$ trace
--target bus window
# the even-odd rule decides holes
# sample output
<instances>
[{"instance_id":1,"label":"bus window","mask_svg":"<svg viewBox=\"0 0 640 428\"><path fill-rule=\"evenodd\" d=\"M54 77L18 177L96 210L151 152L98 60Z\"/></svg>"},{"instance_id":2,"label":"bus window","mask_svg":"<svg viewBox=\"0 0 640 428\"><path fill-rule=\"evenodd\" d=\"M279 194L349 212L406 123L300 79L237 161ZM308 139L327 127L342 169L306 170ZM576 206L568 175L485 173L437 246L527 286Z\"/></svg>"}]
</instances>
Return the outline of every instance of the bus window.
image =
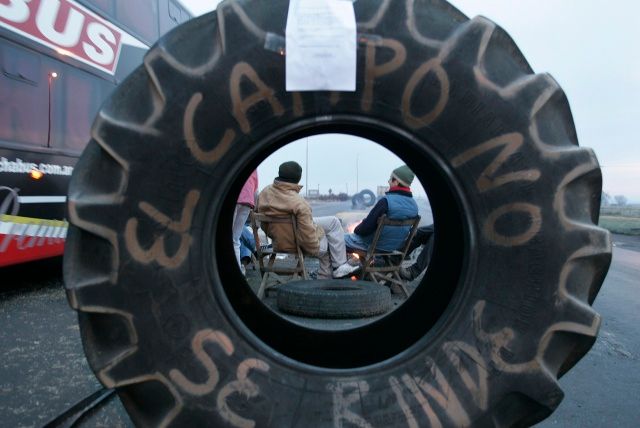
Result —
<instances>
[{"instance_id":1,"label":"bus window","mask_svg":"<svg viewBox=\"0 0 640 428\"><path fill-rule=\"evenodd\" d=\"M98 9L105 13L108 17L113 17L114 15L114 0L85 0L85 2L93 5Z\"/></svg>"},{"instance_id":2,"label":"bus window","mask_svg":"<svg viewBox=\"0 0 640 428\"><path fill-rule=\"evenodd\" d=\"M159 14L160 28L161 34L165 34L167 32L176 25L174 19L169 15L174 13L169 11L172 6L170 0L159 0Z\"/></svg>"},{"instance_id":3,"label":"bus window","mask_svg":"<svg viewBox=\"0 0 640 428\"><path fill-rule=\"evenodd\" d=\"M38 85L38 76L40 72L40 66L38 56L15 45L7 44L2 47L2 70L5 76L34 85Z\"/></svg>"},{"instance_id":4,"label":"bus window","mask_svg":"<svg viewBox=\"0 0 640 428\"><path fill-rule=\"evenodd\" d=\"M161 34L164 34L176 26L191 19L192 17L186 9L176 0L158 0L159 10L159 17Z\"/></svg>"},{"instance_id":5,"label":"bus window","mask_svg":"<svg viewBox=\"0 0 640 428\"><path fill-rule=\"evenodd\" d=\"M0 46L0 64L1 68L0 83L0 140L42 146L46 145L47 119L47 94L46 70L42 70L39 56L17 45L5 41Z\"/></svg>"},{"instance_id":6,"label":"bus window","mask_svg":"<svg viewBox=\"0 0 640 428\"><path fill-rule=\"evenodd\" d=\"M168 5L168 11L169 17L173 23L172 25L178 25L191 19L191 15L175 0L169 0Z\"/></svg>"},{"instance_id":7,"label":"bus window","mask_svg":"<svg viewBox=\"0 0 640 428\"><path fill-rule=\"evenodd\" d=\"M149 43L155 42L159 36L158 23L158 9L157 1L144 1L116 0L116 19L124 25L132 30Z\"/></svg>"},{"instance_id":8,"label":"bus window","mask_svg":"<svg viewBox=\"0 0 640 428\"><path fill-rule=\"evenodd\" d=\"M180 24L182 21L181 13L181 9L179 5L174 1L173 0L169 0L168 9L169 16L171 20L176 24L174 25Z\"/></svg>"},{"instance_id":9,"label":"bus window","mask_svg":"<svg viewBox=\"0 0 640 428\"><path fill-rule=\"evenodd\" d=\"M188 11L182 6L179 6L180 14L180 23L183 23L191 19L192 17ZM172 1L174 0L170 0Z\"/></svg>"},{"instance_id":10,"label":"bus window","mask_svg":"<svg viewBox=\"0 0 640 428\"><path fill-rule=\"evenodd\" d=\"M90 128L102 102L109 91L110 83L102 80L98 80L93 76L77 68L65 65L55 82L54 95L55 97L52 104L53 121L52 128L52 147L77 152L82 150L90 138Z\"/></svg>"}]
</instances>

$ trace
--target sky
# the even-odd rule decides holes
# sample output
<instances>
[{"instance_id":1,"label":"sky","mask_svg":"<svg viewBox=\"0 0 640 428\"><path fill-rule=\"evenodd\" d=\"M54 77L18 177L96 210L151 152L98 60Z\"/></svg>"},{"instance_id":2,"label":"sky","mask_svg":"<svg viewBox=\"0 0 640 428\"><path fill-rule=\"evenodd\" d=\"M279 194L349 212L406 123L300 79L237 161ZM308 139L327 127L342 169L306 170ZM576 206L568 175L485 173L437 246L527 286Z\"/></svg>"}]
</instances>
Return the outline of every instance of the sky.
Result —
<instances>
[{"instance_id":1,"label":"sky","mask_svg":"<svg viewBox=\"0 0 640 428\"><path fill-rule=\"evenodd\" d=\"M369 189L376 193L378 186L386 186L392 170L405 163L392 152L380 145L364 138L339 134L322 134L308 137L308 164L307 160L307 138L290 144L277 151L262 162L258 169L259 179L259 184L261 188L269 184L277 174L278 167L283 161L293 160L298 161L303 168L302 180L300 184L311 189L319 189L320 193L327 194L330 188L333 193L346 193L351 195L364 189ZM425 190L416 179L410 188L415 195L425 196Z\"/></svg>"},{"instance_id":2,"label":"sky","mask_svg":"<svg viewBox=\"0 0 640 428\"><path fill-rule=\"evenodd\" d=\"M612 195L625 195L631 202L640 203L640 86L640 51L636 45L640 40L640 2L629 0L454 0L450 3L470 17L482 15L497 23L511 35L536 73L548 72L558 81L568 97L577 131L580 145L594 149L603 171L603 190ZM309 137L309 186L326 193L328 189L353 192L357 180L360 189L367 187L375 191L376 185L385 185L390 165L403 162L390 152L373 143L355 137L334 135ZM271 181L278 164L293 155L303 154L299 159L305 159L306 141L275 153L259 169L261 187ZM180 0L195 16L215 9L218 0ZM323 167L322 162L327 162L327 151L316 144L329 141L341 149L342 156L338 159L334 156L329 160L331 168ZM357 177L354 171L357 160L359 166ZM382 174L378 165L384 165Z\"/></svg>"}]
</instances>

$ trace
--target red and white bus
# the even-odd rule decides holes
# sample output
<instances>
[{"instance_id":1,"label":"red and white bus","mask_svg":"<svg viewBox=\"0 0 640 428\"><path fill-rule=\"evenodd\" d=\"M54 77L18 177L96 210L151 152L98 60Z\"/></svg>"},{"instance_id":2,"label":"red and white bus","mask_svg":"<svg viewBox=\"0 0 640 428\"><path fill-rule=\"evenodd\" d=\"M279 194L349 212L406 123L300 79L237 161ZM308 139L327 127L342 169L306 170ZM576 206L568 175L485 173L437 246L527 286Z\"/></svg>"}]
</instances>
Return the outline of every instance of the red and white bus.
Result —
<instances>
[{"instance_id":1,"label":"red and white bus","mask_svg":"<svg viewBox=\"0 0 640 428\"><path fill-rule=\"evenodd\" d=\"M89 139L91 124L102 102L121 81L136 67L141 64L144 53L160 36L175 26L192 17L177 0L0 0L0 267L62 254L66 235L65 206L68 184L76 161Z\"/></svg>"}]
</instances>

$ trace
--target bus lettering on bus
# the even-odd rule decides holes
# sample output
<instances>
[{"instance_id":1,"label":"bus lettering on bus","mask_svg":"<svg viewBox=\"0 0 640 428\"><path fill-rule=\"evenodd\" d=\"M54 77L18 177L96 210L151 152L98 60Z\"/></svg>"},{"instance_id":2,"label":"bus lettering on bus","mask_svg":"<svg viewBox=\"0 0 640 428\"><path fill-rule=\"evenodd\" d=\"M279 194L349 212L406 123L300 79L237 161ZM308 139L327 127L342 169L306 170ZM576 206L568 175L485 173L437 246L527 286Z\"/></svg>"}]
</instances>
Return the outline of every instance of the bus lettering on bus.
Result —
<instances>
[{"instance_id":1,"label":"bus lettering on bus","mask_svg":"<svg viewBox=\"0 0 640 428\"><path fill-rule=\"evenodd\" d=\"M116 69L123 36L123 32L102 18L72 0L9 0L8 4L0 1L0 26L1 26L77 60L113 75Z\"/></svg>"}]
</instances>

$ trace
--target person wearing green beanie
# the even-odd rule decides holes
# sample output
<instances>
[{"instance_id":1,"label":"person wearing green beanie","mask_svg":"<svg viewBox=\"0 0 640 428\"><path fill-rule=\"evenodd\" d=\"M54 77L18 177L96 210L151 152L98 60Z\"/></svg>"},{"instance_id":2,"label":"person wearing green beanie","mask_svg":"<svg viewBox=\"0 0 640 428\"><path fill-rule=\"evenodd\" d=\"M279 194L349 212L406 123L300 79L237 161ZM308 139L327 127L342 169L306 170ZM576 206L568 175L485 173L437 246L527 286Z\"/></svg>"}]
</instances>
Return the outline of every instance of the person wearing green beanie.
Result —
<instances>
[{"instance_id":1,"label":"person wearing green beanie","mask_svg":"<svg viewBox=\"0 0 640 428\"><path fill-rule=\"evenodd\" d=\"M345 235L345 241L348 253L357 250L367 251L378 226L378 219L385 214L389 219L402 220L418 217L418 206L412 195L410 186L416 176L407 165L403 165L391 171L389 182L389 189L371 210L365 219L355 228L353 233ZM397 226L385 226L381 233L377 245L377 250L390 252L399 249L404 242L410 230L408 226L401 227Z\"/></svg>"},{"instance_id":2,"label":"person wearing green beanie","mask_svg":"<svg viewBox=\"0 0 640 428\"><path fill-rule=\"evenodd\" d=\"M408 188L410 187L413 181L415 176L413 172L409 168L407 165L402 165L392 171L390 180L394 179L401 185Z\"/></svg>"}]
</instances>

